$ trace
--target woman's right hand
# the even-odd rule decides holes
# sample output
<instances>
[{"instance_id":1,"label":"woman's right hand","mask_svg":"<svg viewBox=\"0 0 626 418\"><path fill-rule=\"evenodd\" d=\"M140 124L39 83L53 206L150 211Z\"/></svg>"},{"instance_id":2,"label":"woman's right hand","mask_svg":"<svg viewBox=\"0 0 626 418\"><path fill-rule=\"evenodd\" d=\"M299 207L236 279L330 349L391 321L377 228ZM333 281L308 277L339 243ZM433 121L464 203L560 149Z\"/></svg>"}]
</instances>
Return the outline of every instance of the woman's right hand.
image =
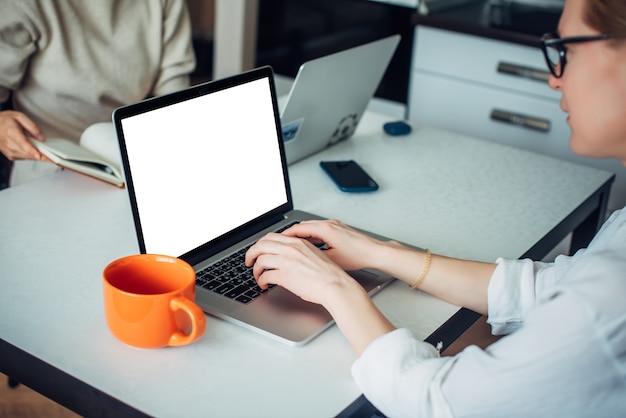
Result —
<instances>
[{"instance_id":1,"label":"woman's right hand","mask_svg":"<svg viewBox=\"0 0 626 418\"><path fill-rule=\"evenodd\" d=\"M304 238L315 244L325 244L326 248L325 254L334 262L345 270L357 270L370 267L375 267L375 260L380 253L378 250L384 243L352 228L337 220L313 220L298 223L283 232L283 234L294 237Z\"/></svg>"},{"instance_id":2,"label":"woman's right hand","mask_svg":"<svg viewBox=\"0 0 626 418\"><path fill-rule=\"evenodd\" d=\"M0 111L0 150L10 161L24 159L41 160L42 156L38 150L30 143L26 137L27 134L36 139L42 141L46 140L36 123L22 112L8 110L6 111Z\"/></svg>"}]
</instances>

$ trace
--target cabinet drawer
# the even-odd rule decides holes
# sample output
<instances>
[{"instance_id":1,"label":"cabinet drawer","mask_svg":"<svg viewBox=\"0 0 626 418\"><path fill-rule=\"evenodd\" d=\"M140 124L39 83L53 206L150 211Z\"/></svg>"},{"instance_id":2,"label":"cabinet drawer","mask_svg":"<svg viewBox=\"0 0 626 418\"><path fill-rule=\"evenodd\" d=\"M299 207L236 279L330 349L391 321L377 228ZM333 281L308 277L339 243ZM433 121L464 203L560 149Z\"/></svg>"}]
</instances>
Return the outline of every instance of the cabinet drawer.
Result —
<instances>
[{"instance_id":1,"label":"cabinet drawer","mask_svg":"<svg viewBox=\"0 0 626 418\"><path fill-rule=\"evenodd\" d=\"M563 158L563 154L570 154L568 141L569 129L565 122L566 117L559 107L558 102L510 92L505 90L476 85L420 72L413 72L409 108L409 120L428 125L432 125L476 137L487 139L538 152ZM531 124L524 124L523 118L541 121L538 127L544 124L548 125L546 130L537 129ZM507 122L495 112L505 112L519 117Z\"/></svg>"},{"instance_id":2,"label":"cabinet drawer","mask_svg":"<svg viewBox=\"0 0 626 418\"><path fill-rule=\"evenodd\" d=\"M610 210L626 206L626 172L618 160L596 159L586 158L574 154L569 147L570 130L566 122L566 116L556 101L519 94L499 89L477 85L414 71L410 88L409 120L423 125L432 126L487 140L602 169L615 173L616 177L609 203ZM535 118L548 122L551 128L546 132L516 124L519 120L512 120L510 124L491 117L495 109L518 115Z\"/></svg>"},{"instance_id":3,"label":"cabinet drawer","mask_svg":"<svg viewBox=\"0 0 626 418\"><path fill-rule=\"evenodd\" d=\"M540 96L553 99L559 99L560 95L550 89L547 83L548 71L540 47L536 48L433 28L418 26L415 31L415 37L412 69L443 75L468 81Z\"/></svg>"}]
</instances>

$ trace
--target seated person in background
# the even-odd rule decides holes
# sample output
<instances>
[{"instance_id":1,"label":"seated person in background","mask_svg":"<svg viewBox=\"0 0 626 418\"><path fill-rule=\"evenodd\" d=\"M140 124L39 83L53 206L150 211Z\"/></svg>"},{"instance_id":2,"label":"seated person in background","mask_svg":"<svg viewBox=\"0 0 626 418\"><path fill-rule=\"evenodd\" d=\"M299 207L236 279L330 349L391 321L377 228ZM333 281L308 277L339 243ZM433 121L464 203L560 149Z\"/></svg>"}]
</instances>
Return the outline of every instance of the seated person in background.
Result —
<instances>
[{"instance_id":1,"label":"seated person in background","mask_svg":"<svg viewBox=\"0 0 626 418\"><path fill-rule=\"evenodd\" d=\"M270 234L257 242L246 254L246 263L254 266L254 274L261 288L277 283L309 301L325 306L359 357L351 368L354 379L367 398L383 413L392 416L441 417L465 416L480 417L624 417L626 404L626 209L614 213L587 248L571 256L558 256L554 263L499 259L493 264L454 259L415 250L395 242L384 242L370 238L336 221L305 221L279 234ZM591 157L616 158L626 165L626 2L622 0L566 0L556 36L546 36L542 44L552 73L548 84L562 93L561 108L567 112L571 130L570 147L578 154ZM486 315L494 333L507 335L484 350L472 345L454 357L440 357L436 348L415 338L408 329L398 329L380 312L362 288L344 271L370 267L386 272L411 285L440 298ZM326 243L328 250L322 252L309 241Z\"/></svg>"},{"instance_id":2,"label":"seated person in background","mask_svg":"<svg viewBox=\"0 0 626 418\"><path fill-rule=\"evenodd\" d=\"M110 121L113 110L120 106L134 103L149 97L173 92L189 86L189 75L195 67L195 58L192 47L191 26L185 0L138 1L134 0L21 0L5 2L0 9L0 103L6 102L11 96L10 110L0 111L0 151L8 159L14 161L10 184L16 185L55 169L53 165L39 161L42 155L27 141L25 134L42 141L47 137L62 137L78 142L82 132L93 123Z\"/></svg>"}]
</instances>

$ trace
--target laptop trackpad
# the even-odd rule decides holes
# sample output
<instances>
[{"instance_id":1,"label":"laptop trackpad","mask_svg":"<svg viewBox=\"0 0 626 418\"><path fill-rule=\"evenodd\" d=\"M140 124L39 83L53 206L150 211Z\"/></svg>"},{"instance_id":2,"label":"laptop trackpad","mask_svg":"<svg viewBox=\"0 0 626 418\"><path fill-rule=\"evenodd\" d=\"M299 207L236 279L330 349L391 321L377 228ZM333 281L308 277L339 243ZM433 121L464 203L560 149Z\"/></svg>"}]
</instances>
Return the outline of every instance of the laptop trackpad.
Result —
<instances>
[{"instance_id":1,"label":"laptop trackpad","mask_svg":"<svg viewBox=\"0 0 626 418\"><path fill-rule=\"evenodd\" d=\"M355 271L350 271L348 272L356 281L360 283L365 290L371 295L373 291L375 291L379 289L381 285L388 281L388 277L384 278L378 275L368 271L364 270L357 270Z\"/></svg>"},{"instance_id":2,"label":"laptop trackpad","mask_svg":"<svg viewBox=\"0 0 626 418\"><path fill-rule=\"evenodd\" d=\"M325 308L320 305L304 301L296 295L281 287L276 287L244 308L235 310L231 315L239 320L276 335L296 345L305 343L333 323L332 317ZM370 294L381 287L385 280L376 274L366 271L361 270L349 272Z\"/></svg>"},{"instance_id":3,"label":"laptop trackpad","mask_svg":"<svg viewBox=\"0 0 626 418\"><path fill-rule=\"evenodd\" d=\"M234 318L276 335L294 344L301 344L307 341L327 327L332 323L332 316L320 305L307 302L282 287L276 287L244 308L235 310L232 314Z\"/></svg>"}]
</instances>

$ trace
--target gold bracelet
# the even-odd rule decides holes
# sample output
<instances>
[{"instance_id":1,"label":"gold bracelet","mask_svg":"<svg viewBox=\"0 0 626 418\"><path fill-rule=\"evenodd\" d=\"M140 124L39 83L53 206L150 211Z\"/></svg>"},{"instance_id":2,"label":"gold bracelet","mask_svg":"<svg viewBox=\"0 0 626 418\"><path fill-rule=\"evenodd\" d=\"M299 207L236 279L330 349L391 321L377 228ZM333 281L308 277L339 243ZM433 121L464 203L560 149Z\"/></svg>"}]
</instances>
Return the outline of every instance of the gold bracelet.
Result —
<instances>
[{"instance_id":1,"label":"gold bracelet","mask_svg":"<svg viewBox=\"0 0 626 418\"><path fill-rule=\"evenodd\" d=\"M419 287L422 283L426 277L428 273L430 267L432 255L429 249L425 249L426 258L425 260L425 264L421 274L417 280L411 285L410 286L411 289L415 289Z\"/></svg>"}]
</instances>

